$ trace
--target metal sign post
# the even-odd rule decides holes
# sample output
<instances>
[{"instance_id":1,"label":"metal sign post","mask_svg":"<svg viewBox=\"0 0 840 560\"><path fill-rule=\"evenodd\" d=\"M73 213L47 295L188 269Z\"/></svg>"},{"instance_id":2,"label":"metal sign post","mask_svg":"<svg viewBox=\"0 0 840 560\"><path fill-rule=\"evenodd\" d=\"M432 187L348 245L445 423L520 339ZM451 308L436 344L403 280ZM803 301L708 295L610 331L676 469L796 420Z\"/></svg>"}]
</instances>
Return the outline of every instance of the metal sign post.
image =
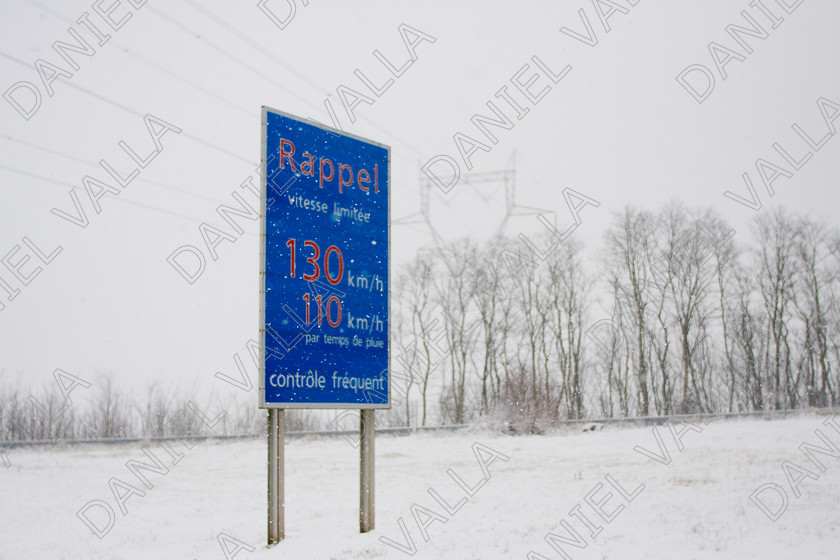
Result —
<instances>
[{"instance_id":1,"label":"metal sign post","mask_svg":"<svg viewBox=\"0 0 840 560\"><path fill-rule=\"evenodd\" d=\"M268 412L268 540L269 546L277 543L285 537L284 512L284 444L285 434L284 409L270 408Z\"/></svg>"},{"instance_id":2,"label":"metal sign post","mask_svg":"<svg viewBox=\"0 0 840 560\"><path fill-rule=\"evenodd\" d=\"M360 413L360 532L365 533L374 529L375 525L374 465L375 421L375 411L371 409L362 409Z\"/></svg>"},{"instance_id":3,"label":"metal sign post","mask_svg":"<svg viewBox=\"0 0 840 560\"><path fill-rule=\"evenodd\" d=\"M260 250L260 408L268 408L268 544L273 544L284 538L283 465L284 409L301 408L361 409L360 492L360 531L367 532L374 528L374 409L390 409L390 147L269 108L262 107L262 200Z\"/></svg>"}]
</instances>

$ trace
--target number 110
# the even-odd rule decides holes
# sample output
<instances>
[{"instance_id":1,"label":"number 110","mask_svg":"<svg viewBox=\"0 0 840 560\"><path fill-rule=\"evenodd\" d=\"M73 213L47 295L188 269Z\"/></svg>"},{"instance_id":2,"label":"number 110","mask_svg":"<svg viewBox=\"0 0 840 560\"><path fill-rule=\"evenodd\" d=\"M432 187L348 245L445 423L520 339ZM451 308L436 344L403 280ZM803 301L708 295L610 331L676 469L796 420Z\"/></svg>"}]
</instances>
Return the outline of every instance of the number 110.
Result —
<instances>
[{"instance_id":1,"label":"number 110","mask_svg":"<svg viewBox=\"0 0 840 560\"><path fill-rule=\"evenodd\" d=\"M340 323L342 315L342 309L340 300L336 296L332 296L327 299L326 304L323 303L321 295L315 295L315 300L318 316L318 326L322 325L323 319L325 315L329 325L336 328ZM306 305L306 310L305 321L307 325L310 323L310 293L302 295ZM338 311L333 313L334 309ZM335 306L331 305L335 302Z\"/></svg>"}]
</instances>

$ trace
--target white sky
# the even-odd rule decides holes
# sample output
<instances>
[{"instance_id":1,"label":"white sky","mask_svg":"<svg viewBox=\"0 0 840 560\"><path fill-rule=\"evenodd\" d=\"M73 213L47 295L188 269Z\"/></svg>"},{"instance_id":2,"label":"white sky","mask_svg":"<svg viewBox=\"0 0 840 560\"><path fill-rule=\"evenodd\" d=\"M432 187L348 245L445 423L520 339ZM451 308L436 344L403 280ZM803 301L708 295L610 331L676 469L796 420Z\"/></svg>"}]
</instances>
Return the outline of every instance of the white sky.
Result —
<instances>
[{"instance_id":1,"label":"white sky","mask_svg":"<svg viewBox=\"0 0 840 560\"><path fill-rule=\"evenodd\" d=\"M791 9L797 0L763 0L765 8L784 20L774 29L755 1L715 1L615 0L628 13L614 12L606 33L591 0L552 2L344 2L315 0L298 10L282 31L252 0L245 2L150 1L136 10L124 1L111 15L116 20L133 13L119 30L109 29L88 1L5 0L0 25L0 90L25 80L39 88L42 104L28 121L0 99L0 258L21 244L11 263L25 255L24 235L47 254L60 245L63 251L25 286L3 265L0 278L21 291L0 313L0 371L41 383L58 367L87 379L95 371L111 371L123 380L218 384L212 373L233 369L232 355L258 334L258 222L243 222L244 234L218 248L219 258L190 286L165 260L180 245L204 246L196 226L203 222L224 227L215 207L233 202L233 190L255 201L239 184L255 171L260 155L260 106L264 105L330 123L323 101L329 94L344 129L392 146L392 218L419 212L419 164L440 153L462 162L451 136L458 131L485 142L469 119L476 113L491 115L485 103L492 98L508 116L514 111L493 95L504 85L530 112L510 130L495 129L499 143L471 158L477 172L503 169L516 151L516 203L556 212L561 229L571 221L561 193L567 186L602 203L582 210L579 235L589 246L597 245L611 213L629 202L651 208L671 199L716 207L744 237L754 211L723 196L725 190L750 198L741 176L749 171L763 206L779 205L825 217L835 226L840 140L829 137L802 169L773 183L775 195L770 198L754 166L759 157L790 170L772 146L777 142L798 159L809 148L790 126L796 123L816 140L829 132L816 101L822 96L840 105L840 76L834 69L840 48L836 27L840 5L829 0L806 0ZM445 236L487 235L498 223L505 196L499 185L458 186L445 197L433 191L431 211L434 227ZM141 116L151 114L183 130L163 136L161 152L120 195L104 195L96 215L81 180L86 175L114 184L97 162L103 158L124 173L136 167L117 145L122 140L143 157L154 147ZM409 59L398 27L403 23L436 39L415 45L416 60L373 105L359 104L352 124L335 91L342 85L374 97L353 72L357 69L380 85L388 76L374 49L398 67ZM556 85L542 76L530 91L552 87L536 105L528 103L509 81L534 55L556 73L569 64L573 69ZM716 79L715 88L700 105L674 78L692 63L706 66ZM396 265L431 240L425 228L392 226L393 261ZM93 44L97 52L91 57L70 53L80 66L74 71L52 48L54 41L72 41L68 26ZM724 29L730 23L745 25L742 9L768 31L766 40L744 36L753 53L747 53ZM50 98L33 64L39 58L72 72L72 78L56 78ZM49 212L53 208L74 214L71 187L91 222L81 229ZM723 80L707 47L713 41L740 54L723 68L728 76ZM560 31L561 26L586 34L578 10L583 10L598 41L594 48ZM85 14L112 38L101 47L76 19ZM533 216L510 221L508 234L542 229ZM281 19L289 13L287 0L263 3ZM35 257L20 270L31 276ZM26 90L13 93L26 105Z\"/></svg>"}]
</instances>

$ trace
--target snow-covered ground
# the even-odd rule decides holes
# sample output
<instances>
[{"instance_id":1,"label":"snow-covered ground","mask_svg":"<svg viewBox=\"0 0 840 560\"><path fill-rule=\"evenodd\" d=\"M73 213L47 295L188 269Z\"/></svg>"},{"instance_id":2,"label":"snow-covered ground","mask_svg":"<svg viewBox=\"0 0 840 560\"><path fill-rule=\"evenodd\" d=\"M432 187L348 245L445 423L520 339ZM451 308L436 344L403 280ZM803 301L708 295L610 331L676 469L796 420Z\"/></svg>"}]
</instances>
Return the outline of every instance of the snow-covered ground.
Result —
<instances>
[{"instance_id":1,"label":"snow-covered ground","mask_svg":"<svg viewBox=\"0 0 840 560\"><path fill-rule=\"evenodd\" d=\"M770 558L837 559L840 545L840 460L825 453L839 455L840 435L828 416L808 415L782 420L748 419L668 427L611 427L584 432L577 428L542 436L504 436L482 431L377 438L376 445L376 530L358 535L358 450L343 439L294 440L286 445L286 541L266 550L266 445L264 441L199 442L190 450L183 443L135 445L13 449L0 458L0 558L37 558L305 558L446 558L577 559ZM140 469L151 489L125 465L131 460L163 463L163 474ZM76 514L85 504L91 525L105 530L110 508L114 513L113 527L99 539ZM778 484L760 495L771 514L782 512L774 523L749 497L764 483ZM825 450L810 453L822 465L814 465L799 449L804 442ZM126 500L124 516L108 482ZM785 510L778 502L783 494L789 500ZM554 535L556 551L545 538Z\"/></svg>"}]
</instances>

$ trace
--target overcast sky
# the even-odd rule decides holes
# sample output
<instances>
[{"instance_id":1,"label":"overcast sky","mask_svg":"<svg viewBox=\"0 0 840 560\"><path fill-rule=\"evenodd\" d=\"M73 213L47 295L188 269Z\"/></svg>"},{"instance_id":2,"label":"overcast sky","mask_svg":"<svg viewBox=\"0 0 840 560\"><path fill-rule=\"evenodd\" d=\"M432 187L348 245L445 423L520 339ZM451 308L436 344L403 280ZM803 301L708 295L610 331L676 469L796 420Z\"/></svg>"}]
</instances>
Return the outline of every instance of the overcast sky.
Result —
<instances>
[{"instance_id":1,"label":"overcast sky","mask_svg":"<svg viewBox=\"0 0 840 560\"><path fill-rule=\"evenodd\" d=\"M421 211L421 166L441 155L431 169L445 183L453 161L462 174L516 168L516 205L541 209L564 230L573 220L562 194L568 188L588 197L576 235L591 247L598 244L611 213L630 203L653 209L671 199L715 207L743 237L754 214L778 205L837 221L840 140L833 137L840 101L838 4L829 0L643 0L535 2L350 2L298 0L293 13L288 0L249 1L123 1L108 14L108 2L4 0L0 31L1 149L0 258L0 368L7 383L21 374L28 382L43 383L57 367L85 378L100 370L142 384L157 379L213 385L215 371L233 369L232 355L258 334L258 222L241 219L241 235L215 214L218 205L259 200L242 184L250 177L259 186L261 105L331 124L330 107L342 129L392 146L392 220ZM460 184L446 193L431 189L430 224L445 238L491 235L504 216L505 192L502 183ZM397 265L432 240L427 225L392 225L393 262ZM198 248L207 259L205 271L190 285L166 259L184 244ZM214 262L197 228L203 223L226 228L236 240L219 244ZM506 234L546 231L533 214L508 221ZM509 124L487 127L490 139L471 120L476 113ZM105 167L123 179L138 173L123 190ZM60 41L83 53L52 48ZM10 302L4 284L16 295Z\"/></svg>"}]
</instances>

